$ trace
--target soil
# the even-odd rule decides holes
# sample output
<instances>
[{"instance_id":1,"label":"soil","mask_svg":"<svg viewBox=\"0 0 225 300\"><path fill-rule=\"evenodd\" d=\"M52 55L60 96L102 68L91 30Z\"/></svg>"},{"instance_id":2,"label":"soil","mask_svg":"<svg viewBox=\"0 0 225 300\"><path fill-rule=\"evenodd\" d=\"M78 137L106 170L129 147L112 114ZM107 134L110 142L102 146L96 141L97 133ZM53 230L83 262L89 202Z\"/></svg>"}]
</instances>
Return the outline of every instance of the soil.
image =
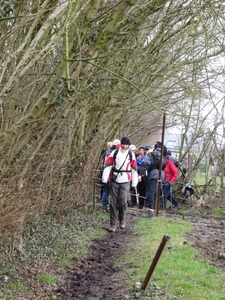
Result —
<instances>
[{"instance_id":1,"label":"soil","mask_svg":"<svg viewBox=\"0 0 225 300\"><path fill-rule=\"evenodd\" d=\"M114 264L127 249L127 245L125 241L130 238L134 237L134 233L132 229L137 219L141 216L146 216L146 212L142 212L136 209L127 209L126 220L126 229L117 229L115 233L108 232L103 239L94 241L88 257L84 260L76 263L67 270L66 281L64 285L59 287L58 292L61 296L61 300L70 300L74 299L81 300L125 300L130 299L127 291L130 287L123 286L119 273L120 269L127 268L131 266L120 264ZM193 211L193 213L186 213L182 215L173 211L164 215L164 217L173 218L184 218L193 224L194 228L187 236L185 243L189 243L198 250L200 256L211 261L212 264L225 271L225 220L213 218L211 213L213 208L208 207L201 209L201 214L205 217L201 217L198 210ZM102 226L106 231L108 227L108 222Z\"/></svg>"}]
</instances>

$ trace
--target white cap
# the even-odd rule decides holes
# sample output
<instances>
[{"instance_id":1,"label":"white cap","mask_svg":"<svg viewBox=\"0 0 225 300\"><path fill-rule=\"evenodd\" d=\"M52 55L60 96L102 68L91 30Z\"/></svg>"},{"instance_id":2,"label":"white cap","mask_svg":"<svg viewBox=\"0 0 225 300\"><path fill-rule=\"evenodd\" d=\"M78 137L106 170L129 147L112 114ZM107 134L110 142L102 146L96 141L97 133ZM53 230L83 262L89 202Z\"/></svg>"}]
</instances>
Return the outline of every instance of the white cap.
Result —
<instances>
[{"instance_id":1,"label":"white cap","mask_svg":"<svg viewBox=\"0 0 225 300\"><path fill-rule=\"evenodd\" d=\"M120 145L120 140L119 139L115 139L112 144L112 145L117 146L119 143Z\"/></svg>"},{"instance_id":2,"label":"white cap","mask_svg":"<svg viewBox=\"0 0 225 300\"><path fill-rule=\"evenodd\" d=\"M132 151L136 151L137 149L135 145L131 144L129 147L130 150Z\"/></svg>"}]
</instances>

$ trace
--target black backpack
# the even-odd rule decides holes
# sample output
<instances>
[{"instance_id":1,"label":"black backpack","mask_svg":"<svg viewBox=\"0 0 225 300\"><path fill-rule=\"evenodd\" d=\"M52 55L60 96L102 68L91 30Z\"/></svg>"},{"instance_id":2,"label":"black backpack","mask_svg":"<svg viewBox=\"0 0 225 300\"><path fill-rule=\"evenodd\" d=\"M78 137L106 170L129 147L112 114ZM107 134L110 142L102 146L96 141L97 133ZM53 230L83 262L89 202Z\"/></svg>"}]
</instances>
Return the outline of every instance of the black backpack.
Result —
<instances>
[{"instance_id":1,"label":"black backpack","mask_svg":"<svg viewBox=\"0 0 225 300\"><path fill-rule=\"evenodd\" d=\"M150 155L152 159L150 160L154 163L150 165L149 166L148 172L152 171L154 169L159 169L160 165L161 153L160 151L153 151L147 155ZM162 166L164 162L164 161L163 159L162 162Z\"/></svg>"},{"instance_id":2,"label":"black backpack","mask_svg":"<svg viewBox=\"0 0 225 300\"><path fill-rule=\"evenodd\" d=\"M172 160L176 167L179 167L181 164L176 158L172 157Z\"/></svg>"}]
</instances>

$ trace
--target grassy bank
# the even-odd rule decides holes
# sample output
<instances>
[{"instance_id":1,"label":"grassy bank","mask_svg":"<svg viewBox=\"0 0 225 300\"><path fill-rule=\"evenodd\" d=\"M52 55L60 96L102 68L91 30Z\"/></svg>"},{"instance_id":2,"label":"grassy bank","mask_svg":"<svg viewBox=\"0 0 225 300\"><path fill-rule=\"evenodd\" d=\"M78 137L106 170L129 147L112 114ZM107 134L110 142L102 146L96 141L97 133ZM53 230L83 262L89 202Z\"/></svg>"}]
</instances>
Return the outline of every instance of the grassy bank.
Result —
<instances>
[{"instance_id":1,"label":"grassy bank","mask_svg":"<svg viewBox=\"0 0 225 300\"><path fill-rule=\"evenodd\" d=\"M125 279L125 283L134 286L130 291L132 299L174 299L197 300L225 299L225 284L224 286L225 275L221 270L214 267L207 261L201 258L197 252L188 242L185 237L186 233L190 231L193 227L183 219L177 220L166 219L162 217L156 217L152 218L143 218L139 220L135 227L136 236L134 240L129 241L131 252L124 255L123 259L134 267L125 270L122 275ZM148 271L162 238L165 234L169 234L170 238L166 245L153 274L145 290L141 291L138 287L138 283L142 283Z\"/></svg>"}]
</instances>

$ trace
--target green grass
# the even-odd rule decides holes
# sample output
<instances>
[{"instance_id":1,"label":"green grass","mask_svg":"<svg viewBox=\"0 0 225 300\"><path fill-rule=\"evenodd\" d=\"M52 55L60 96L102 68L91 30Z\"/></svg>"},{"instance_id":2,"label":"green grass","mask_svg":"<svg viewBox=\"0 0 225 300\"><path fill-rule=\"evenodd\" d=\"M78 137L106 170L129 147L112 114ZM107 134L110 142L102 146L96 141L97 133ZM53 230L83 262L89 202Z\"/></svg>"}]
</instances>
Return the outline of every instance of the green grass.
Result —
<instances>
[{"instance_id":1,"label":"green grass","mask_svg":"<svg viewBox=\"0 0 225 300\"><path fill-rule=\"evenodd\" d=\"M212 182L210 183L213 184L214 184L219 187L221 183L221 178L218 176L209 175L207 176L203 173L197 173L193 179L193 183L194 182L199 185L205 185L207 183L213 178ZM224 184L225 182L225 176L224 178Z\"/></svg>"},{"instance_id":2,"label":"green grass","mask_svg":"<svg viewBox=\"0 0 225 300\"><path fill-rule=\"evenodd\" d=\"M209 197L217 197L220 193L221 179L219 176L215 176L209 175L207 176L203 173L197 173L191 182L192 185L194 186L195 192L198 195L203 195ZM225 176L224 178L224 185L225 183Z\"/></svg>"},{"instance_id":3,"label":"green grass","mask_svg":"<svg viewBox=\"0 0 225 300\"><path fill-rule=\"evenodd\" d=\"M50 274L42 273L40 276L41 281L46 284L49 285L54 285L56 281L56 280L55 276Z\"/></svg>"},{"instance_id":4,"label":"green grass","mask_svg":"<svg viewBox=\"0 0 225 300\"><path fill-rule=\"evenodd\" d=\"M215 300L225 299L225 276L222 271L210 265L210 263L200 257L195 249L185 242L185 234L192 229L191 225L184 220L170 220L159 217L155 217L150 219L146 218L140 219L135 227L136 237L131 243L133 248L132 253L123 257L127 262L132 263L133 267L128 269L123 276L127 285L131 285L131 281L135 287L135 282L143 282L149 269L156 252L164 235L168 234L170 238L165 247L152 276L145 290L138 299L150 299L163 299L208 300L217 299ZM134 287L134 290L129 292L137 292Z\"/></svg>"},{"instance_id":5,"label":"green grass","mask_svg":"<svg viewBox=\"0 0 225 300\"><path fill-rule=\"evenodd\" d=\"M5 300L6 299L3 293L0 292L0 300Z\"/></svg>"},{"instance_id":6,"label":"green grass","mask_svg":"<svg viewBox=\"0 0 225 300\"><path fill-rule=\"evenodd\" d=\"M215 207L214 209L213 207L213 214L216 218L220 218L224 216L224 210L219 207Z\"/></svg>"}]
</instances>

